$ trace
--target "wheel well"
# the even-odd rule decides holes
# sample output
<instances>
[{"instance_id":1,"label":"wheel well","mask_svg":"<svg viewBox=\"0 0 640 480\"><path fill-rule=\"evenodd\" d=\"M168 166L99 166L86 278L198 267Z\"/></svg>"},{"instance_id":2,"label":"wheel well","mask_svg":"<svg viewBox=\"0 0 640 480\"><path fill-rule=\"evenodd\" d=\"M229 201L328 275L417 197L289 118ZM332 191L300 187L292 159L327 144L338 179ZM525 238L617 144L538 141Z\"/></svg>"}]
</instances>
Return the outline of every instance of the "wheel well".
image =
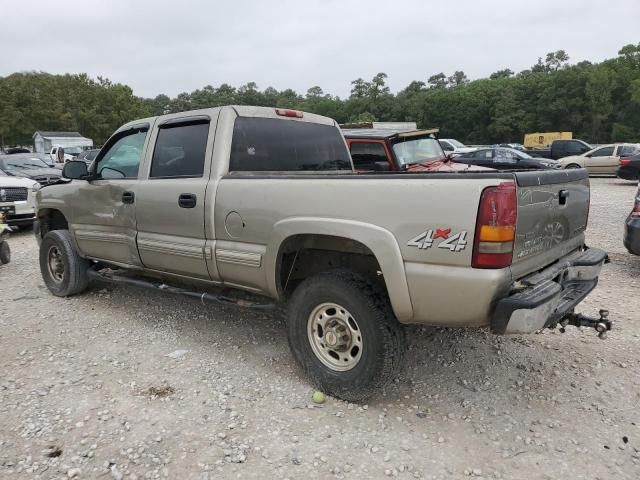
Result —
<instances>
[{"instance_id":1,"label":"wheel well","mask_svg":"<svg viewBox=\"0 0 640 480\"><path fill-rule=\"evenodd\" d=\"M386 290L384 280L379 263L372 251L365 245L357 241L342 237L323 235L310 235L295 235L286 239L281 246L278 255L276 272L278 283L278 292L284 296L289 296L303 280L318 273L339 269L345 269L360 275L379 285Z\"/></svg>"},{"instance_id":2,"label":"wheel well","mask_svg":"<svg viewBox=\"0 0 640 480\"><path fill-rule=\"evenodd\" d=\"M66 218L63 213L55 209L43 209L38 212L39 229L38 235L42 238L50 231L55 230L68 230L68 223Z\"/></svg>"}]
</instances>

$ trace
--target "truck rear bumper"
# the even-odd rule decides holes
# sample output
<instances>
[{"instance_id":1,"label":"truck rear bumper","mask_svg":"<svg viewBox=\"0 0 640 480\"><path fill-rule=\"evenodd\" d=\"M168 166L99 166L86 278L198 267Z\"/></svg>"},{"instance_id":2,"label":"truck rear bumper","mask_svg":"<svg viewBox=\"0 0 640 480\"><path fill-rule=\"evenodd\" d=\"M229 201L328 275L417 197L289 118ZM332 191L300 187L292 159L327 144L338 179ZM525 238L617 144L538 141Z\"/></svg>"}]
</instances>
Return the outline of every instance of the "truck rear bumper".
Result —
<instances>
[{"instance_id":1,"label":"truck rear bumper","mask_svg":"<svg viewBox=\"0 0 640 480\"><path fill-rule=\"evenodd\" d=\"M498 334L531 333L556 324L569 313L596 287L601 267L607 260L606 252L596 249L591 249L575 254L541 271L521 279L518 283L516 292L496 302L491 319L491 327L493 332Z\"/></svg>"}]
</instances>

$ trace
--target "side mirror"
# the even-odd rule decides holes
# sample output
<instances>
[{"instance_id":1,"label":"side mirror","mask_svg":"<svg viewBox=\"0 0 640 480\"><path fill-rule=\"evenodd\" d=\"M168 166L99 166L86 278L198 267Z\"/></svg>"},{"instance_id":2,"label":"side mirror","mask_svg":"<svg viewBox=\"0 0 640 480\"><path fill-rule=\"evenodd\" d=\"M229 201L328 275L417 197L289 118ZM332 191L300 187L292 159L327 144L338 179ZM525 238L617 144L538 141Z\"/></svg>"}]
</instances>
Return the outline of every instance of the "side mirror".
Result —
<instances>
[{"instance_id":1,"label":"side mirror","mask_svg":"<svg viewBox=\"0 0 640 480\"><path fill-rule=\"evenodd\" d=\"M88 179L89 175L87 165L84 161L69 161L65 163L62 172L62 177L70 179Z\"/></svg>"}]
</instances>

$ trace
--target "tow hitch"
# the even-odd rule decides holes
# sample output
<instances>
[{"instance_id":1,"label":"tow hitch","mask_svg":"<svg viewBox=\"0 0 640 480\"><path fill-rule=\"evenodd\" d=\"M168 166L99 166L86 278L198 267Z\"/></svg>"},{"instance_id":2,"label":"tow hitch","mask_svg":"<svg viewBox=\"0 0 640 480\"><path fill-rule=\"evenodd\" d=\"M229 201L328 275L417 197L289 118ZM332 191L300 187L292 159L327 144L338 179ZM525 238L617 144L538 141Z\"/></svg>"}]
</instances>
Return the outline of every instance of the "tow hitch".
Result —
<instances>
[{"instance_id":1,"label":"tow hitch","mask_svg":"<svg viewBox=\"0 0 640 480\"><path fill-rule=\"evenodd\" d=\"M599 312L600 318L598 319L592 318L581 314L571 313L567 314L558 324L560 327L560 332L564 334L566 325L572 325L576 327L590 327L596 330L600 339L605 339L607 336L607 332L612 329L612 321L608 319L609 314L608 310L601 309Z\"/></svg>"}]
</instances>

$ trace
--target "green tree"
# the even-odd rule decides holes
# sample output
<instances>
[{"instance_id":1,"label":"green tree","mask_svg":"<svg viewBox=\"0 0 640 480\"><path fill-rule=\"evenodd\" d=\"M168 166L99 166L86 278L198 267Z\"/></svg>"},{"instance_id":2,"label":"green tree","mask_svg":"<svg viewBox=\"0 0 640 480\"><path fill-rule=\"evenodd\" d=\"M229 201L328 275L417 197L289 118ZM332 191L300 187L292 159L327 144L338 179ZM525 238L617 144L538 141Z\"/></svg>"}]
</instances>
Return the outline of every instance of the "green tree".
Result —
<instances>
[{"instance_id":1,"label":"green tree","mask_svg":"<svg viewBox=\"0 0 640 480\"><path fill-rule=\"evenodd\" d=\"M442 73L435 74L429 77L427 81L427 82L430 86L430 88L445 88L448 84L448 80L445 74L441 72Z\"/></svg>"}]
</instances>

